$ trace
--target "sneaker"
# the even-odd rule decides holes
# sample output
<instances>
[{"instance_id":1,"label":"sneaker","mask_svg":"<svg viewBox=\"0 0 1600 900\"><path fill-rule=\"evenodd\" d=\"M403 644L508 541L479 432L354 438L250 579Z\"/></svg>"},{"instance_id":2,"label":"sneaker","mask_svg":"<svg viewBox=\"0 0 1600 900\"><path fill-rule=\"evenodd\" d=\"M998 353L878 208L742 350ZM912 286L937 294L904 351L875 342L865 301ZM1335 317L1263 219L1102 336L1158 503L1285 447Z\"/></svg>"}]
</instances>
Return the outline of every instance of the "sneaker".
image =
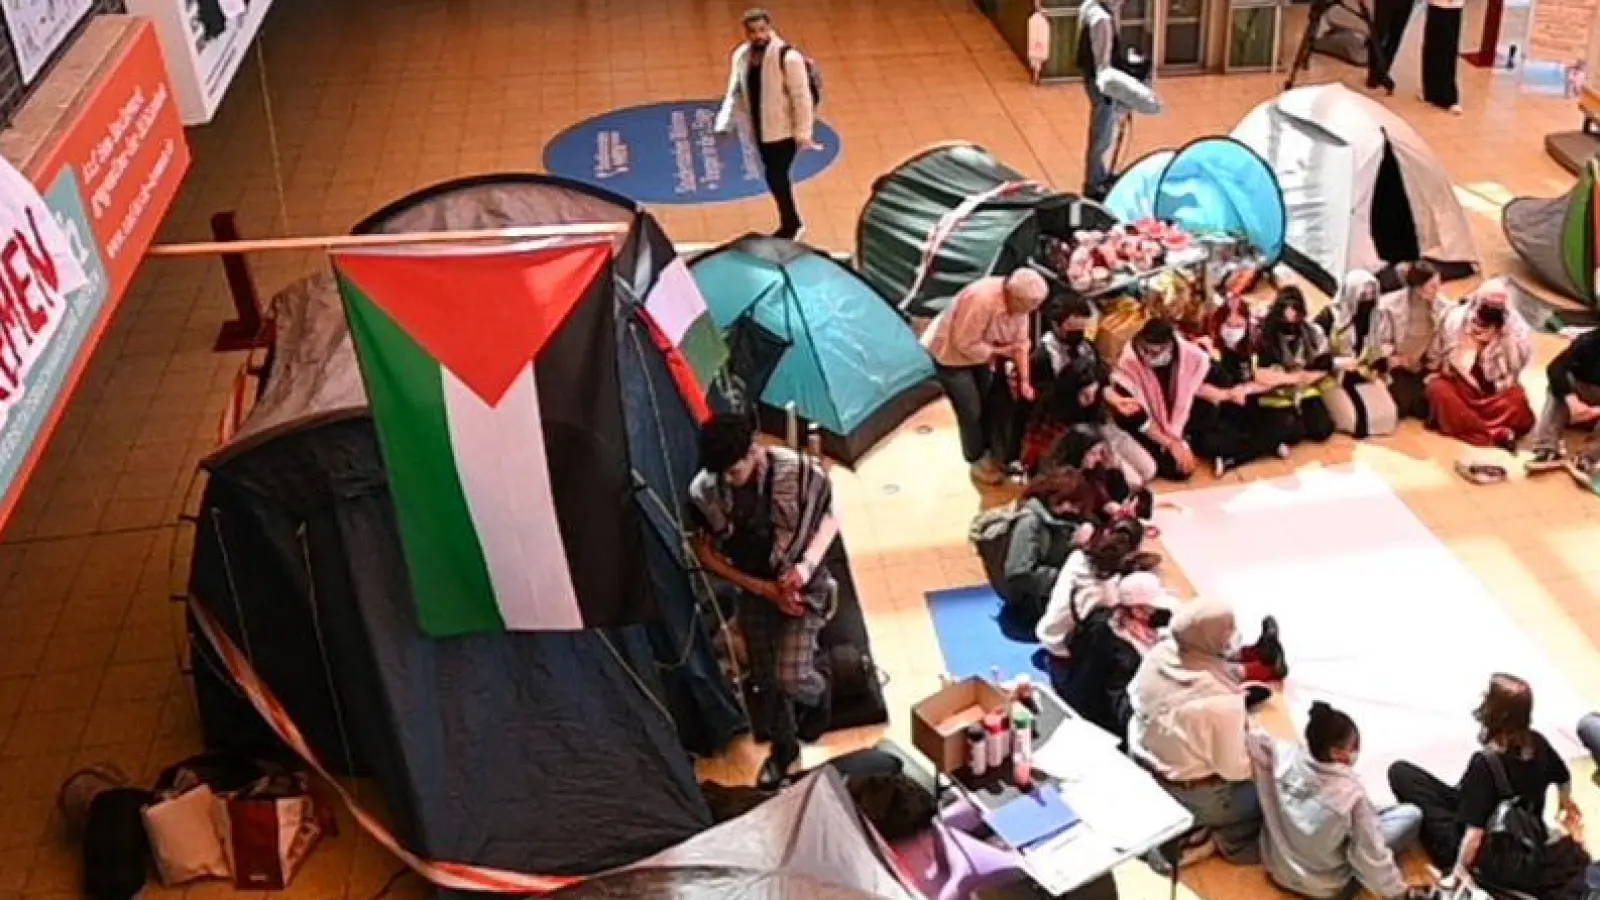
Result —
<instances>
[{"instance_id":1,"label":"sneaker","mask_svg":"<svg viewBox=\"0 0 1600 900\"><path fill-rule=\"evenodd\" d=\"M1260 662L1270 668L1277 679L1281 681L1287 677L1288 669L1281 641L1279 626L1274 616L1266 616L1262 621L1260 636L1255 646Z\"/></svg>"},{"instance_id":2,"label":"sneaker","mask_svg":"<svg viewBox=\"0 0 1600 900\"><path fill-rule=\"evenodd\" d=\"M971 465L970 474L972 480L982 485L995 486L1002 484L1006 478L1006 474L1004 470L994 463L992 459L987 457Z\"/></svg>"},{"instance_id":3,"label":"sneaker","mask_svg":"<svg viewBox=\"0 0 1600 900\"><path fill-rule=\"evenodd\" d=\"M1457 103L1449 107L1449 111L1452 115L1459 116L1463 115L1464 109L1461 104Z\"/></svg>"},{"instance_id":4,"label":"sneaker","mask_svg":"<svg viewBox=\"0 0 1600 900\"><path fill-rule=\"evenodd\" d=\"M1209 858L1215 854L1215 847L1208 829L1202 828L1185 837L1181 845L1174 847L1170 844L1152 849L1145 854L1146 864L1159 875L1168 876L1172 874L1173 851L1175 851L1177 867L1180 870Z\"/></svg>"},{"instance_id":5,"label":"sneaker","mask_svg":"<svg viewBox=\"0 0 1600 900\"><path fill-rule=\"evenodd\" d=\"M774 747L768 757L763 763L757 776L756 787L764 791L775 791L781 788L788 776L789 770L799 758L799 747L784 750Z\"/></svg>"},{"instance_id":6,"label":"sneaker","mask_svg":"<svg viewBox=\"0 0 1600 900\"><path fill-rule=\"evenodd\" d=\"M1565 456L1558 448L1546 447L1539 447L1534 450L1524 464L1525 470L1531 474L1539 474L1563 468L1566 462Z\"/></svg>"},{"instance_id":7,"label":"sneaker","mask_svg":"<svg viewBox=\"0 0 1600 900\"><path fill-rule=\"evenodd\" d=\"M1272 697L1274 692L1271 686L1257 683L1251 683L1244 686L1245 705L1247 710L1253 711L1265 703Z\"/></svg>"},{"instance_id":8,"label":"sneaker","mask_svg":"<svg viewBox=\"0 0 1600 900\"><path fill-rule=\"evenodd\" d=\"M1288 460L1291 455L1291 449L1287 443L1280 443L1275 449L1275 454L1281 459Z\"/></svg>"}]
</instances>

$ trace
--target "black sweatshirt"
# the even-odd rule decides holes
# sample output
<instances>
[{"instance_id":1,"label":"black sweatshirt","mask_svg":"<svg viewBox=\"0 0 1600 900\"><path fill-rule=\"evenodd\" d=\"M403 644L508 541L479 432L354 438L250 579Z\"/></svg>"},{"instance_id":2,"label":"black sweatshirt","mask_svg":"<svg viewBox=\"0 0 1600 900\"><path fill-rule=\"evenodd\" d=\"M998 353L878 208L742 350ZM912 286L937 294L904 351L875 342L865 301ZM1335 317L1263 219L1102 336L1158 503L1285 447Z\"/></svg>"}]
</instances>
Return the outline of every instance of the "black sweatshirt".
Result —
<instances>
[{"instance_id":1,"label":"black sweatshirt","mask_svg":"<svg viewBox=\"0 0 1600 900\"><path fill-rule=\"evenodd\" d=\"M1600 387L1600 328L1582 334L1568 345L1549 365L1547 370L1549 391L1553 397L1564 398L1573 392L1573 383L1577 382Z\"/></svg>"}]
</instances>

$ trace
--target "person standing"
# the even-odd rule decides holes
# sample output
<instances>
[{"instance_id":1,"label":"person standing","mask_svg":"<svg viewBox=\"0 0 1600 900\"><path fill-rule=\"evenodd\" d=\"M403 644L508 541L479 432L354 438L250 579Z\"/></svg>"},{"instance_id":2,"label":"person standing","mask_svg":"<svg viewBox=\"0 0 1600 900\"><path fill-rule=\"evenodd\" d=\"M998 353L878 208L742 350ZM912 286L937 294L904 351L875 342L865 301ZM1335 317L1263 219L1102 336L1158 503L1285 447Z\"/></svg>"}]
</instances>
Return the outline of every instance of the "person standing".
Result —
<instances>
[{"instance_id":1,"label":"person standing","mask_svg":"<svg viewBox=\"0 0 1600 900\"><path fill-rule=\"evenodd\" d=\"M1398 53L1415 6L1416 0L1374 0L1371 21L1372 34L1368 44L1369 59L1367 85L1369 89L1382 89L1392 96L1395 86L1391 73L1391 67Z\"/></svg>"},{"instance_id":2,"label":"person standing","mask_svg":"<svg viewBox=\"0 0 1600 900\"><path fill-rule=\"evenodd\" d=\"M775 32L771 15L765 10L753 9L746 12L742 20L747 40L734 49L727 90L713 127L719 135L729 132L736 111L745 117L758 148L768 187L778 208L780 223L774 237L797 240L805 230L793 194L792 169L799 151L821 149L814 137L815 113L810 74L804 55L781 39Z\"/></svg>"},{"instance_id":3,"label":"person standing","mask_svg":"<svg viewBox=\"0 0 1600 900\"><path fill-rule=\"evenodd\" d=\"M1428 0L1422 49L1422 86L1421 99L1430 104L1458 115L1462 113L1457 77L1457 73L1464 0Z\"/></svg>"},{"instance_id":4,"label":"person standing","mask_svg":"<svg viewBox=\"0 0 1600 900\"><path fill-rule=\"evenodd\" d=\"M1113 67L1122 56L1123 50L1119 35L1120 13L1125 0L1086 0L1082 7L1077 59L1090 105L1088 141L1086 154L1084 195L1092 199L1103 199L1110 187L1114 176L1109 158L1115 144L1119 113L1118 105L1100 90L1098 79L1100 73Z\"/></svg>"},{"instance_id":5,"label":"person standing","mask_svg":"<svg viewBox=\"0 0 1600 900\"><path fill-rule=\"evenodd\" d=\"M963 454L970 467L973 479L984 484L995 485L1005 480L1005 454L993 398L995 369L1010 361L1016 381L1018 399L1031 403L1035 397L1031 379L1030 315L1046 301L1050 287L1041 274L1027 267L1005 276L987 276L974 281L956 295L922 335L922 343L935 364L936 375L955 411Z\"/></svg>"},{"instance_id":6,"label":"person standing","mask_svg":"<svg viewBox=\"0 0 1600 900\"><path fill-rule=\"evenodd\" d=\"M1548 394L1533 436L1532 457L1525 465L1529 472L1542 472L1562 467L1565 455L1562 444L1565 431L1570 423L1574 404L1581 409L1593 409L1600 406L1600 330L1591 330L1579 336L1551 361L1547 369Z\"/></svg>"},{"instance_id":7,"label":"person standing","mask_svg":"<svg viewBox=\"0 0 1600 900\"><path fill-rule=\"evenodd\" d=\"M738 589L737 619L744 638L749 671L758 695L750 714L761 719L771 739L771 750L758 775L758 787L769 791L779 787L800 754L800 740L817 740L827 727L831 704L828 675L817 667L817 639L836 606L837 584L824 559L838 532L828 476L815 462L787 448L763 446L755 441L753 424L747 416L725 414L714 417L700 429L700 470L689 484L689 493L696 530L695 551L702 566Z\"/></svg>"}]
</instances>

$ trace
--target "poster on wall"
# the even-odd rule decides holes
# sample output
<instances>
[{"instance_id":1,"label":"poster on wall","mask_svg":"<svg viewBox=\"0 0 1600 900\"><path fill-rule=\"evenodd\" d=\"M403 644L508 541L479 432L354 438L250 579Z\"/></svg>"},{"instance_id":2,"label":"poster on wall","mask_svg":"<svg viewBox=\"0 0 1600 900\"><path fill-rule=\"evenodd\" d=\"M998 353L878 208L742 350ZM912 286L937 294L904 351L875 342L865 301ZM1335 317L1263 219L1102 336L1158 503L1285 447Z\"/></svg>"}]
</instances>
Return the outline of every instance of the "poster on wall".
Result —
<instances>
[{"instance_id":1,"label":"poster on wall","mask_svg":"<svg viewBox=\"0 0 1600 900\"><path fill-rule=\"evenodd\" d=\"M0 0L0 11L15 50L22 82L26 85L31 84L76 27L92 9L92 0Z\"/></svg>"},{"instance_id":2,"label":"poster on wall","mask_svg":"<svg viewBox=\"0 0 1600 900\"><path fill-rule=\"evenodd\" d=\"M1600 9L1600 0L1535 0L1531 13L1532 19L1528 34L1527 59L1576 67L1588 57L1588 40L1591 24Z\"/></svg>"},{"instance_id":3,"label":"poster on wall","mask_svg":"<svg viewBox=\"0 0 1600 900\"><path fill-rule=\"evenodd\" d=\"M176 91L183 123L187 125L205 124L211 120L243 62L271 4L271 0L126 0L129 14L147 17L156 23L170 78Z\"/></svg>"}]
</instances>

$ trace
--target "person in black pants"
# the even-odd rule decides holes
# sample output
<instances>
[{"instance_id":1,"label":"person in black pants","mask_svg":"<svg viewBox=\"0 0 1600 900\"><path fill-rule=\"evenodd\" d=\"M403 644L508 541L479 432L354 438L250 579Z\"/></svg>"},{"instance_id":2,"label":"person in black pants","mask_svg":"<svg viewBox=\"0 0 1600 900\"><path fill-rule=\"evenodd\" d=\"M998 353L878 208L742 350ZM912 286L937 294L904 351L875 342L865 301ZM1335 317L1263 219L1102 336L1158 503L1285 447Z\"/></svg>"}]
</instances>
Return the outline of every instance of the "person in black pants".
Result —
<instances>
[{"instance_id":1,"label":"person in black pants","mask_svg":"<svg viewBox=\"0 0 1600 900\"><path fill-rule=\"evenodd\" d=\"M1415 0L1374 0L1371 18L1371 35L1368 45L1368 67L1367 88L1372 89L1383 89L1388 94L1392 95L1396 86L1391 75L1391 68L1402 44L1405 32L1415 8Z\"/></svg>"},{"instance_id":2,"label":"person in black pants","mask_svg":"<svg viewBox=\"0 0 1600 900\"><path fill-rule=\"evenodd\" d=\"M1525 810L1542 821L1548 789L1554 784L1560 793L1560 822L1570 835L1581 831L1582 815L1572 798L1570 770L1545 737L1531 728L1533 695L1527 682L1512 675L1495 674L1475 715L1479 726L1479 742L1483 749L1474 754L1458 786L1452 787L1410 762L1397 762L1389 771L1389 783L1397 801L1414 805L1424 811L1420 843L1437 869L1464 881L1474 880L1489 822L1503 800L1517 799ZM1587 854L1570 839L1547 846L1545 864L1547 884L1497 885L1545 897L1557 892L1587 865Z\"/></svg>"},{"instance_id":3,"label":"person in black pants","mask_svg":"<svg viewBox=\"0 0 1600 900\"><path fill-rule=\"evenodd\" d=\"M777 36L769 12L753 8L742 17L746 40L734 50L727 92L713 126L720 135L730 131L736 110L747 120L761 159L768 187L778 208L780 223L775 237L798 240L804 229L793 194L791 171L799 150L821 149L813 136L815 111L810 76L804 55Z\"/></svg>"},{"instance_id":4,"label":"person in black pants","mask_svg":"<svg viewBox=\"0 0 1600 900\"><path fill-rule=\"evenodd\" d=\"M1239 466L1270 456L1287 457L1291 434L1284 429L1282 419L1269 414L1260 406L1259 397L1264 388L1255 382L1255 362L1252 353L1256 337L1249 311L1242 300L1233 299L1217 310L1208 325L1216 353L1205 382L1224 393L1214 401L1198 397L1186 432L1196 454L1211 458L1218 477Z\"/></svg>"}]
</instances>

